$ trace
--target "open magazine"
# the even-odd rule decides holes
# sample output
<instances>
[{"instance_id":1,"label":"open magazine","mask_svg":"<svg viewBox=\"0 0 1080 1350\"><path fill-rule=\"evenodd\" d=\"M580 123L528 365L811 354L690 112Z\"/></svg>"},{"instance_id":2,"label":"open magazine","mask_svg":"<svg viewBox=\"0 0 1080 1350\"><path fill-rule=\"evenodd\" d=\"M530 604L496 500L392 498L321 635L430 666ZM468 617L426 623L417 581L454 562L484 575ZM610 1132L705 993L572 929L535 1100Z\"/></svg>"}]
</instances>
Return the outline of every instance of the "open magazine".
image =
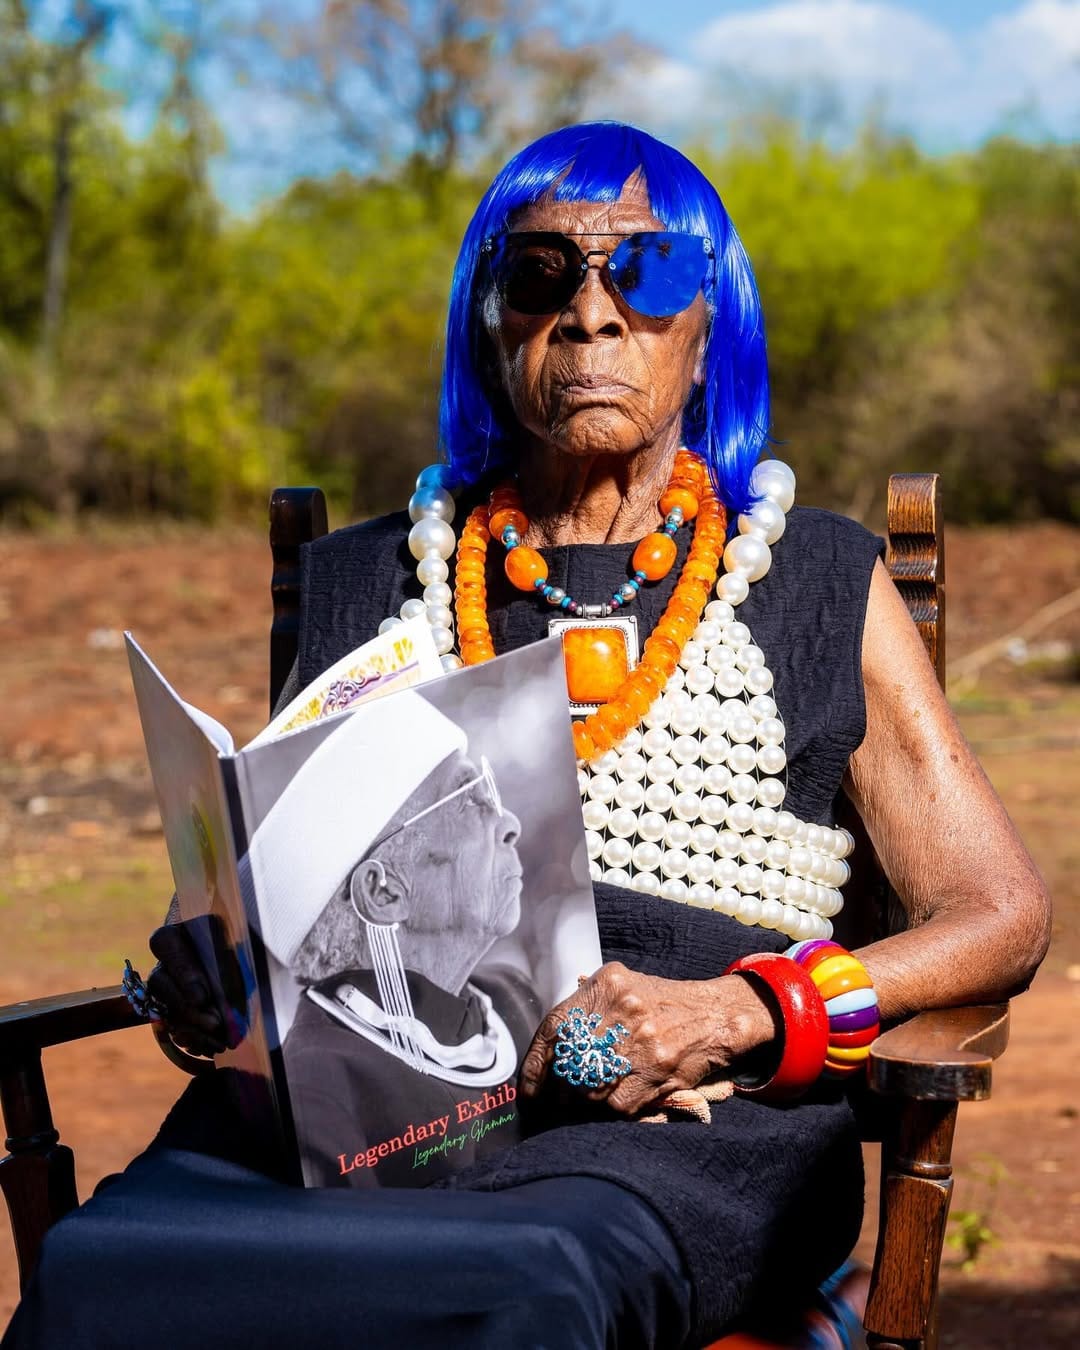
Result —
<instances>
[{"instance_id":1,"label":"open magazine","mask_svg":"<svg viewBox=\"0 0 1080 1350\"><path fill-rule=\"evenodd\" d=\"M422 616L355 650L305 690L248 745L237 751L224 727L179 698L129 634L127 640L134 685L180 907L212 979L230 1048L220 1057L248 1118L283 1150L286 1163L307 1185L426 1185L521 1137L515 1086L521 1060L544 1013L601 962L568 720L561 644L557 637L445 677Z\"/></svg>"}]
</instances>

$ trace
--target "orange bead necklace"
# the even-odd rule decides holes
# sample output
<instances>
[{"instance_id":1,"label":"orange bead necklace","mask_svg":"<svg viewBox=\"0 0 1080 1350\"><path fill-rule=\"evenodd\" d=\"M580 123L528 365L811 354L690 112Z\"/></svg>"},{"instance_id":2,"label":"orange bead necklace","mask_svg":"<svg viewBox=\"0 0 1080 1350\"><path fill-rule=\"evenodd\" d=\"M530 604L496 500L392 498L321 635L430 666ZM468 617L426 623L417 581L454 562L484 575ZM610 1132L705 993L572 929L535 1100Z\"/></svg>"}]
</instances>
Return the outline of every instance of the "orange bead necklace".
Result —
<instances>
[{"instance_id":1,"label":"orange bead necklace","mask_svg":"<svg viewBox=\"0 0 1080 1350\"><path fill-rule=\"evenodd\" d=\"M703 462L687 450L678 451L672 477L659 503L666 525L698 517L695 535L677 585L660 620L645 642L641 659L598 710L572 725L577 757L590 761L611 747L639 724L677 666L684 645L694 631L717 578L726 535L726 511L713 492ZM548 567L539 553L519 543L529 524L513 484L497 486L488 504L475 507L465 525L457 548L454 595L462 661L466 665L479 664L496 656L487 617L485 569L487 546L493 534L512 541L506 557L506 574L517 588L545 593ZM673 529L648 535L637 546L633 556L634 578L613 595L607 606L582 606L563 594L544 597L557 608L601 618L630 602L643 580L657 581L669 573L676 557Z\"/></svg>"},{"instance_id":2,"label":"orange bead necklace","mask_svg":"<svg viewBox=\"0 0 1080 1350\"><path fill-rule=\"evenodd\" d=\"M537 550L522 545L521 538L529 529L529 521L522 507L520 496L512 482L501 485L493 492L490 502L489 532L501 539L507 551L505 566L506 576L516 588L523 591L536 591L553 608L574 618L604 619L633 602L644 582L657 582L669 573L677 555L674 537L681 525L697 516L703 481L695 459L684 449L677 453L672 477L658 503L665 520L661 530L650 533L636 547L632 559L633 575L615 590L607 601L592 605L579 603L561 588L549 585L547 564Z\"/></svg>"}]
</instances>

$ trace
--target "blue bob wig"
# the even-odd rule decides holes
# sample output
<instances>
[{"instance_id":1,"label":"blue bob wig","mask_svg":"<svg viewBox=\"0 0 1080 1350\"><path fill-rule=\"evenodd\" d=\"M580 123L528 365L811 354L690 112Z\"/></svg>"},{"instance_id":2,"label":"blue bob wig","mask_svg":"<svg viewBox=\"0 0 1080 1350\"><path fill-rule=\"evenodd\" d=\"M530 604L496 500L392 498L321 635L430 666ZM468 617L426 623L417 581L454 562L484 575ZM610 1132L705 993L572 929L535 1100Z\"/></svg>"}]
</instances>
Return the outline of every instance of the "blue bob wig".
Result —
<instances>
[{"instance_id":1,"label":"blue bob wig","mask_svg":"<svg viewBox=\"0 0 1080 1350\"><path fill-rule=\"evenodd\" d=\"M712 241L716 259L704 289L711 320L705 356L704 382L693 390L683 414L683 442L705 460L715 489L731 513L745 510L754 499L749 475L768 439L769 394L764 323L756 284L747 255L715 188L685 156L644 132L616 121L579 124L554 131L523 149L500 171L484 195L468 227L454 272L449 305L440 419L443 454L454 478L471 485L488 473L514 467L516 427L506 424L485 388L481 339L479 274L484 239L511 226L515 213L548 194L560 201L610 202L619 199L624 183L638 170L644 177L653 214L668 230L706 236Z\"/></svg>"}]
</instances>

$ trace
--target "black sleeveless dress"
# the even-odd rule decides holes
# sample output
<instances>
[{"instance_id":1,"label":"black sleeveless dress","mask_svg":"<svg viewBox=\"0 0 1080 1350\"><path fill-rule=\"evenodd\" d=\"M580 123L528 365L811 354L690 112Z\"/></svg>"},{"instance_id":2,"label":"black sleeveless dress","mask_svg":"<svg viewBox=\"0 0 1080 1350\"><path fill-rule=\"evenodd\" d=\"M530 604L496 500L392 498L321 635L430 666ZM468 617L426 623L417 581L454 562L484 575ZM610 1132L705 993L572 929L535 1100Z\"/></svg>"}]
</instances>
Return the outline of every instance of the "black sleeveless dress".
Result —
<instances>
[{"instance_id":1,"label":"black sleeveless dress","mask_svg":"<svg viewBox=\"0 0 1080 1350\"><path fill-rule=\"evenodd\" d=\"M858 1238L863 1198L861 1152L849 1103L833 1089L780 1109L738 1097L713 1108L711 1125L685 1119L658 1126L605 1117L558 1125L456 1175L446 1190L298 1191L253 1171L249 1145L213 1088L214 1074L186 1091L153 1145L117 1180L50 1232L40 1264L2 1348L135 1346L147 1333L172 1346L448 1346L670 1346L706 1344L752 1306L806 1293L840 1264ZM739 609L775 676L775 697L787 727L788 807L804 820L829 823L846 764L865 733L860 653L869 576L882 544L858 525L828 513L795 507L768 574ZM372 634L381 620L419 591L403 513L334 533L305 550L299 679L304 683ZM598 883L596 897L604 957L667 978L712 978L743 953L784 949L787 938L719 915ZM584 600L598 599L626 579L626 546L545 549L552 581ZM497 651L545 637L547 616L534 600L511 590L492 556L488 607ZM678 564L664 581L642 594L635 609L647 634L669 597L690 540L683 530Z\"/></svg>"},{"instance_id":2,"label":"black sleeveless dress","mask_svg":"<svg viewBox=\"0 0 1080 1350\"><path fill-rule=\"evenodd\" d=\"M861 1220L862 1176L858 1143L846 1100L825 1095L784 1110L737 1098L714 1108L711 1127L591 1121L541 1134L456 1177L456 1186L494 1189L541 1177L581 1175L606 1178L642 1196L664 1220L680 1248L695 1290L695 1326L715 1332L762 1289L776 1286L776 1271L814 1268L821 1279L852 1249ZM787 728L788 791L784 806L806 822L831 823L847 762L866 732L860 652L870 575L883 541L850 520L818 509L795 507L773 552L772 567L736 612L761 647L776 681L773 693ZM305 684L376 630L378 623L420 592L406 538L411 523L404 512L330 535L309 545L304 554L299 676ZM594 887L604 957L652 975L693 979L715 977L741 954L786 948L790 938L719 915L598 882ZM583 601L598 601L626 580L629 549L624 545L582 545L540 550L549 564L549 580ZM490 549L487 572L490 624L497 654L545 636L549 611L506 581L498 548ZM692 533L683 530L676 565L663 581L642 591L634 606L643 632L651 632L674 588Z\"/></svg>"}]
</instances>

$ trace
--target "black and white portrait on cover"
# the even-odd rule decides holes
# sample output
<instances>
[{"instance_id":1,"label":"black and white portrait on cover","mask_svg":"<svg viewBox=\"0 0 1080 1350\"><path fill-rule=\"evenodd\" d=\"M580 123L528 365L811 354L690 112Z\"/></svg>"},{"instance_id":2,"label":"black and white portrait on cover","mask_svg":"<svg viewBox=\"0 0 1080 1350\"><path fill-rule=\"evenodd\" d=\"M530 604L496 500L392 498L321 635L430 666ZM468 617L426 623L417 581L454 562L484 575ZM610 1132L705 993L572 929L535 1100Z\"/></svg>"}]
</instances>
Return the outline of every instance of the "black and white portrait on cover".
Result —
<instances>
[{"instance_id":1,"label":"black and white portrait on cover","mask_svg":"<svg viewBox=\"0 0 1080 1350\"><path fill-rule=\"evenodd\" d=\"M575 799L538 806L552 753L546 723L552 703L562 720L556 734L566 738L562 670L523 652L514 673L493 668L493 683L468 677L400 693L352 712L297 768L251 840L263 942L270 958L274 1008L305 1179L308 1185L425 1185L518 1136L515 1078L543 1010L572 990L576 977L600 963L588 936L589 884ZM523 680L536 684L531 725L523 725L519 700L513 727L501 719L499 681L509 675L519 696ZM522 815L538 817L533 840L522 827Z\"/></svg>"}]
</instances>

